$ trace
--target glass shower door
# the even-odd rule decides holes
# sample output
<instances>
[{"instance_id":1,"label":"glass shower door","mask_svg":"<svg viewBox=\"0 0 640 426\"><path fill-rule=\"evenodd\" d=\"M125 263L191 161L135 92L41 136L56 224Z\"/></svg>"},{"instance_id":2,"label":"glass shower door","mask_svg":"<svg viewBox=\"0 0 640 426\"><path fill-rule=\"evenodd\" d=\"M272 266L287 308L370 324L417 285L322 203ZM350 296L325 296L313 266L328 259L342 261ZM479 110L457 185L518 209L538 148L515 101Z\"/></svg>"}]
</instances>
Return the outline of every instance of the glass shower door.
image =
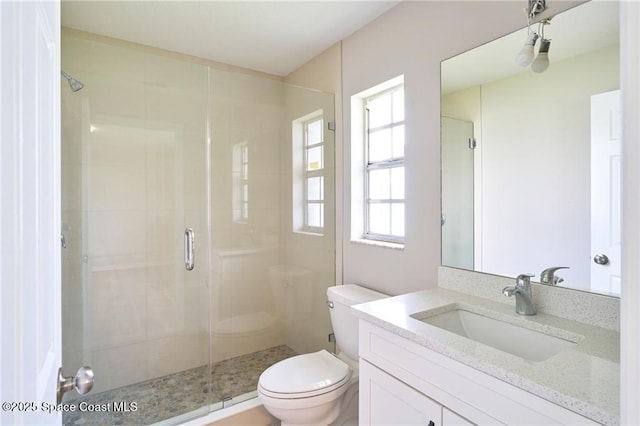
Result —
<instances>
[{"instance_id":1,"label":"glass shower door","mask_svg":"<svg viewBox=\"0 0 640 426\"><path fill-rule=\"evenodd\" d=\"M208 412L210 404L209 332L208 117L208 69L203 66L143 52L129 47L109 44L73 33L63 35L62 65L65 71L84 83L84 88L76 93L62 86L63 235L66 246L63 250L63 364L66 375L72 374L83 365L91 366L95 374L94 390L82 397L72 391L64 399L78 408L63 415L64 424L148 424L183 415L190 416ZM196 246L185 242L187 228L191 230ZM193 268L186 268L187 255L192 255Z\"/></svg>"},{"instance_id":2,"label":"glass shower door","mask_svg":"<svg viewBox=\"0 0 640 426\"><path fill-rule=\"evenodd\" d=\"M442 214L441 218L442 232L442 260L445 265L472 270L474 265L474 151L472 147L473 127L474 123L442 116L442 194Z\"/></svg>"}]
</instances>

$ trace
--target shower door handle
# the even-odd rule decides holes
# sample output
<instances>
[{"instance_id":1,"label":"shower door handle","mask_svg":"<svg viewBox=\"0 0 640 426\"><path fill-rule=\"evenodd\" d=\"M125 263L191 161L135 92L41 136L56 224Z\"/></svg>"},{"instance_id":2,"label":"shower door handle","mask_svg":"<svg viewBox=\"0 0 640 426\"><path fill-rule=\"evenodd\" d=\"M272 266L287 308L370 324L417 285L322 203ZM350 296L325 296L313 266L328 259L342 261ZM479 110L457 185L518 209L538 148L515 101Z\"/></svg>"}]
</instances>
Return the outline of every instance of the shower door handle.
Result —
<instances>
[{"instance_id":1,"label":"shower door handle","mask_svg":"<svg viewBox=\"0 0 640 426\"><path fill-rule=\"evenodd\" d=\"M195 238L193 229L189 227L185 229L184 238L184 261L186 270L190 271L194 269L195 261L194 255L195 249Z\"/></svg>"}]
</instances>

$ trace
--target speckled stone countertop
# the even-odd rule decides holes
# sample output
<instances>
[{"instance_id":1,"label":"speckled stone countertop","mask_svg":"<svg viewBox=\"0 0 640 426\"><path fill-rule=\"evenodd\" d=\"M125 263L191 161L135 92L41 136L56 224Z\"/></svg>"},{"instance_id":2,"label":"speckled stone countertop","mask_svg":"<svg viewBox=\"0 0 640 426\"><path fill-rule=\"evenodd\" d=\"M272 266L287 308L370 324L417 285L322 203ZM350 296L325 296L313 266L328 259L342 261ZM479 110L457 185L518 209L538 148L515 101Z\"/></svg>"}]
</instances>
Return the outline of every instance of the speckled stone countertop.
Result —
<instances>
[{"instance_id":1,"label":"speckled stone countertop","mask_svg":"<svg viewBox=\"0 0 640 426\"><path fill-rule=\"evenodd\" d=\"M619 410L620 340L618 332L579 322L540 313L530 317L517 315L512 305L502 303L441 288L437 288L374 301L352 307L352 313L358 317L409 340L568 409L602 424L609 425L619 425ZM533 362L474 341L423 322L419 319L435 312L447 311L452 304L464 309L520 326L573 341L578 344L543 361Z\"/></svg>"}]
</instances>

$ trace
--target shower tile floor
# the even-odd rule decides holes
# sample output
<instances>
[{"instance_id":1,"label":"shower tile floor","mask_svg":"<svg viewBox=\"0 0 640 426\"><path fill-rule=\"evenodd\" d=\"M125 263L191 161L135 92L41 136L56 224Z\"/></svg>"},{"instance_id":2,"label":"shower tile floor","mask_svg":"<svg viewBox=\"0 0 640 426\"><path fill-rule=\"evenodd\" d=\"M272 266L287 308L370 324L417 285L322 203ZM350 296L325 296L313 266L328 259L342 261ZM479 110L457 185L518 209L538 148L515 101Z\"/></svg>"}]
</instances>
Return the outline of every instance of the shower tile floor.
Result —
<instances>
[{"instance_id":1,"label":"shower tile floor","mask_svg":"<svg viewBox=\"0 0 640 426\"><path fill-rule=\"evenodd\" d=\"M207 365L124 387L86 396L69 402L76 405L76 412L63 412L63 422L64 426L89 425L147 425L183 414L229 397L237 396L256 390L259 376L267 367L283 359L296 355L295 351L284 345L222 361L212 365L211 369ZM78 407L83 401L91 406L116 402L136 402L138 410L126 412L79 412ZM210 382L207 376L210 371Z\"/></svg>"}]
</instances>

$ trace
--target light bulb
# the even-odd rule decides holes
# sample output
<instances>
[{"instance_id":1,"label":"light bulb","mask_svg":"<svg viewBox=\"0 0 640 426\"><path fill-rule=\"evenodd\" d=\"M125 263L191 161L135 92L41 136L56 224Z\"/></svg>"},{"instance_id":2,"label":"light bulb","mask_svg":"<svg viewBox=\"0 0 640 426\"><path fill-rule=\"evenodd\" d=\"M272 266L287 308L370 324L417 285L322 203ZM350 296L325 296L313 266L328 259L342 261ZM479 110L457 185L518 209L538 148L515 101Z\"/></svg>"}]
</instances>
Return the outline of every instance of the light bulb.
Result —
<instances>
[{"instance_id":1,"label":"light bulb","mask_svg":"<svg viewBox=\"0 0 640 426\"><path fill-rule=\"evenodd\" d=\"M533 72L540 73L544 72L549 66L549 62L548 53L550 46L550 40L542 39L538 54L536 58L533 62L531 66Z\"/></svg>"},{"instance_id":2,"label":"light bulb","mask_svg":"<svg viewBox=\"0 0 640 426\"><path fill-rule=\"evenodd\" d=\"M535 32L531 32L528 36L524 46L517 56L516 61L520 66L524 67L529 66L532 62L534 58L534 47L537 40L539 36Z\"/></svg>"}]
</instances>

